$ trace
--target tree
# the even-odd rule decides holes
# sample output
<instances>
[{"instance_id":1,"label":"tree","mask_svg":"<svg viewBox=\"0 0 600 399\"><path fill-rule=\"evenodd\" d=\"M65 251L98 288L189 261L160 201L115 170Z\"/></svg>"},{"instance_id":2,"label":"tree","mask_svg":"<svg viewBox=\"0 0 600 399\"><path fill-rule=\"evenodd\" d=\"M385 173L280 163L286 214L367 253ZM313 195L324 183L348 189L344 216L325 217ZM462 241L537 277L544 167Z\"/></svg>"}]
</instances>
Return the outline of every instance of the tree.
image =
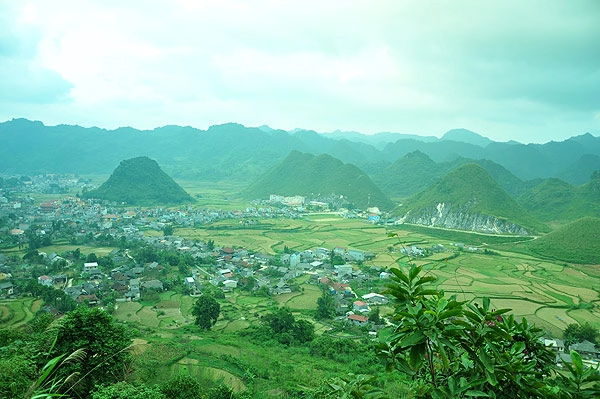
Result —
<instances>
[{"instance_id":1,"label":"tree","mask_svg":"<svg viewBox=\"0 0 600 399\"><path fill-rule=\"evenodd\" d=\"M56 340L49 352L49 357L54 357L72 353L79 349L85 350L86 356L85 361L67 365L58 370L59 375L65 378L74 372L80 373L72 389L85 397L95 385L110 384L119 381L124 378L124 370L131 361L131 355L127 350L132 342L130 334L124 326L116 323L106 311L96 308L89 308L81 306L63 316L57 331Z\"/></svg>"},{"instance_id":2,"label":"tree","mask_svg":"<svg viewBox=\"0 0 600 399\"><path fill-rule=\"evenodd\" d=\"M598 330L587 322L583 324L569 324L563 332L563 336L565 343L565 348L575 343L581 342L585 340L589 341L593 343L597 343L597 338L599 334Z\"/></svg>"},{"instance_id":3,"label":"tree","mask_svg":"<svg viewBox=\"0 0 600 399\"><path fill-rule=\"evenodd\" d=\"M334 317L336 313L335 301L332 295L325 289L322 289L322 295L317 300L317 309L315 313L315 319L319 320L330 319Z\"/></svg>"},{"instance_id":4,"label":"tree","mask_svg":"<svg viewBox=\"0 0 600 399\"><path fill-rule=\"evenodd\" d=\"M419 398L459 398L471 396L482 396L500 398L547 398L547 386L541 382L550 372L554 364L554 355L540 342L541 330L529 325L525 319L518 323L507 309L496 310L491 308L489 299L484 298L482 304L459 302L454 295L447 298L443 292L427 286L437 278L431 275L421 275L422 268L413 264L392 269L392 282L386 291L396 299L393 321L397 324L394 331L386 343L380 347L380 354L387 362L389 370L397 369L412 378L412 389Z\"/></svg>"},{"instance_id":5,"label":"tree","mask_svg":"<svg viewBox=\"0 0 600 399\"><path fill-rule=\"evenodd\" d=\"M96 254L94 253L89 253L86 258L86 262L90 263L93 262L98 262L98 258Z\"/></svg>"},{"instance_id":6,"label":"tree","mask_svg":"<svg viewBox=\"0 0 600 399\"><path fill-rule=\"evenodd\" d=\"M369 321L375 324L376 325L380 323L381 322L380 311L379 307L374 307L374 308L369 314Z\"/></svg>"},{"instance_id":7,"label":"tree","mask_svg":"<svg viewBox=\"0 0 600 399\"><path fill-rule=\"evenodd\" d=\"M300 343L304 343L312 341L314 338L314 325L306 320L296 320L289 308L285 307L281 307L263 317L263 324L269 331L268 336L275 339L283 344L289 345L295 342Z\"/></svg>"},{"instance_id":8,"label":"tree","mask_svg":"<svg viewBox=\"0 0 600 399\"><path fill-rule=\"evenodd\" d=\"M168 224L163 227L163 232L164 236L172 236L174 232L174 227L170 224Z\"/></svg>"},{"instance_id":9,"label":"tree","mask_svg":"<svg viewBox=\"0 0 600 399\"><path fill-rule=\"evenodd\" d=\"M202 384L196 379L189 375L178 375L170 379L161 386L161 392L165 395L166 399L193 399L200 398L204 390Z\"/></svg>"},{"instance_id":10,"label":"tree","mask_svg":"<svg viewBox=\"0 0 600 399\"><path fill-rule=\"evenodd\" d=\"M314 329L314 325L307 320L303 320L301 319L296 321L294 325L292 334L295 340L300 343L304 343L309 342L313 340L315 336Z\"/></svg>"},{"instance_id":11,"label":"tree","mask_svg":"<svg viewBox=\"0 0 600 399\"><path fill-rule=\"evenodd\" d=\"M216 322L220 314L220 305L215 298L211 295L205 293L197 300L192 309L192 313L196 318L195 324L199 326L202 330L210 330L211 328Z\"/></svg>"}]
</instances>

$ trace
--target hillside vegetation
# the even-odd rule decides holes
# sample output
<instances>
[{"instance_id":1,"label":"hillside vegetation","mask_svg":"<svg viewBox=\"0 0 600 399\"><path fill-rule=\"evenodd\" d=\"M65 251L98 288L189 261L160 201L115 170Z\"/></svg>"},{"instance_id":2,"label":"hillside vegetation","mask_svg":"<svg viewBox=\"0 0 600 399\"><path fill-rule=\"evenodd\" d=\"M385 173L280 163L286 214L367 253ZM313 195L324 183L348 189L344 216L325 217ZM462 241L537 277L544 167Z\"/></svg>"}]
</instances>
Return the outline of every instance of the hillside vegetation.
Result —
<instances>
[{"instance_id":1,"label":"hillside vegetation","mask_svg":"<svg viewBox=\"0 0 600 399\"><path fill-rule=\"evenodd\" d=\"M147 157L138 157L122 161L106 182L96 189L84 193L84 197L91 198L97 198L111 201L122 202L132 205L163 205L180 204L194 201L192 197L188 194L169 176L160 168L157 162Z\"/></svg>"},{"instance_id":2,"label":"hillside vegetation","mask_svg":"<svg viewBox=\"0 0 600 399\"><path fill-rule=\"evenodd\" d=\"M467 164L459 167L448 174L426 190L412 197L394 212L398 215L405 215L408 222L417 224L436 225L443 227L457 227L455 226L444 226L445 219L451 216L459 226L462 222L456 218L463 219L464 224L477 223L477 220L471 221L475 215L484 215L496 218L491 223L496 224L502 220L531 231L548 231L547 227L538 221L514 201L481 166L474 164ZM467 225L461 229L470 229Z\"/></svg>"},{"instance_id":3,"label":"hillside vegetation","mask_svg":"<svg viewBox=\"0 0 600 399\"><path fill-rule=\"evenodd\" d=\"M41 122L24 119L14 119L0 124L0 170L12 174L52 173L107 174L121 160L135 157L141 153L157 160L170 175L181 179L211 181L234 180L240 184L253 181L285 157L293 150L315 154L328 154L346 163L350 163L373 176L408 153L419 150L436 162L449 162L458 158L489 160L498 164L522 180L526 181L541 178L557 177L576 185L584 183L592 171L600 169L600 138L587 134L570 138L561 142L551 142L543 144L497 143L465 130L452 131L442 139L389 133L370 136L357 133L323 134L307 130L290 132L272 129L247 127L234 123L218 125L202 130L187 126L166 126L148 130L139 130L128 127L111 130L66 125L46 126ZM508 191L499 178L488 169L497 181Z\"/></svg>"},{"instance_id":4,"label":"hillside vegetation","mask_svg":"<svg viewBox=\"0 0 600 399\"><path fill-rule=\"evenodd\" d=\"M484 168L503 189L513 197L520 195L533 186L533 182L524 182L499 164L489 160L460 157L451 161L436 163L426 154L418 150L407 154L373 176L374 182L381 188L383 192L392 197L404 198L415 194L425 189L459 166L471 163L477 164Z\"/></svg>"},{"instance_id":5,"label":"hillside vegetation","mask_svg":"<svg viewBox=\"0 0 600 399\"><path fill-rule=\"evenodd\" d=\"M527 247L533 252L541 256L553 258L575 263L594 264L600 264L600 219L596 218L586 217L571 223L533 241L526 243Z\"/></svg>"},{"instance_id":6,"label":"hillside vegetation","mask_svg":"<svg viewBox=\"0 0 600 399\"><path fill-rule=\"evenodd\" d=\"M574 186L559 179L553 178L545 180L522 195L518 198L518 202L526 209L542 221L558 221L560 222L571 221L584 217L600 217L600 172L596 171L592 176L591 180L582 186L578 187Z\"/></svg>"},{"instance_id":7,"label":"hillside vegetation","mask_svg":"<svg viewBox=\"0 0 600 399\"><path fill-rule=\"evenodd\" d=\"M244 191L244 196L249 199L268 198L270 194L291 195L303 195L316 194L327 195L332 194L341 195L354 206L363 208L368 205L377 206L384 210L390 210L395 205L388 197L384 195L368 176L355 166L351 164L345 164L341 161L328 155L315 156L310 154L292 151L283 161L276 165Z\"/></svg>"}]
</instances>

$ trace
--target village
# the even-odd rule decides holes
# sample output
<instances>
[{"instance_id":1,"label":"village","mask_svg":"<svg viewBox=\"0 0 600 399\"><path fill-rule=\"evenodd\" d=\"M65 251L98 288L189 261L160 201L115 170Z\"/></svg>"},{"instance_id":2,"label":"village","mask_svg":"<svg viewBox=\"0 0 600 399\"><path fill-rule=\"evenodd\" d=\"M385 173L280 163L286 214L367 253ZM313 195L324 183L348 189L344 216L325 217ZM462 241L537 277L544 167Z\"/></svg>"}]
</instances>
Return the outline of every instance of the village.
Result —
<instances>
[{"instance_id":1,"label":"village","mask_svg":"<svg viewBox=\"0 0 600 399\"><path fill-rule=\"evenodd\" d=\"M363 267L376 254L351 248L339 247L330 248L316 247L299 251L289 251L276 255L257 252L249 248L223 247L211 241L189 240L173 234L173 226L205 226L220 220L238 219L245 224L255 223L259 219L304 217L301 199L273 196L267 201L257 202L243 210L195 209L189 205L174 209L156 207L152 208L126 207L104 201L82 200L76 196L68 195L61 199L37 203L32 198L37 192L60 192L87 184L72 176L58 177L53 176L46 179L35 178L0 191L0 244L29 250L23 259L0 252L0 298L9 298L23 294L23 279L34 279L39 285L62 291L76 303L112 309L120 303L143 300L163 291L176 290L196 298L209 289L226 293L241 289L267 296L286 294L302 289L296 281L304 275L303 283L318 285L334 298L337 321L360 327L375 335L377 328L368 315L379 306L388 304L388 298L380 293L390 275L389 271ZM577 349L589 364L596 364L600 353L588 340L566 347L561 339L549 337L543 342L556 353L557 363L570 362L568 349ZM77 245L103 245L116 247L104 257L89 254L44 252L37 249L57 240ZM427 252L453 252L438 244L430 248L411 246L401 249L412 258L422 256ZM146 257L135 259L132 248L145 248ZM157 253L169 254L171 262L153 261ZM342 217L361 217L372 224L374 212L364 215L355 214ZM470 251L479 251L477 247L466 247L462 244L453 244ZM159 235L145 235L145 231L164 232ZM353 287L362 287L358 295ZM325 205L321 203L312 203L312 207Z\"/></svg>"}]
</instances>

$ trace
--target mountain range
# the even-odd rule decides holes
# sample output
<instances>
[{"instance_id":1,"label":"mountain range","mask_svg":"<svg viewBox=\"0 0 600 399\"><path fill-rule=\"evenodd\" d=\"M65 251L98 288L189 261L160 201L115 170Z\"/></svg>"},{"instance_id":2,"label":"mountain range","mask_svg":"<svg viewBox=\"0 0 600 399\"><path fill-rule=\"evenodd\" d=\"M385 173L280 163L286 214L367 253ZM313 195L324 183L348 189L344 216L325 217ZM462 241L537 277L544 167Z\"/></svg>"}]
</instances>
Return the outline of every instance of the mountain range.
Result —
<instances>
[{"instance_id":1,"label":"mountain range","mask_svg":"<svg viewBox=\"0 0 600 399\"><path fill-rule=\"evenodd\" d=\"M113 130L66 125L46 126L41 122L15 119L0 124L0 174L30 174L40 172L92 174L109 174L117 163L122 160L144 155L156 160L172 177L207 181L228 180L244 183L252 181L282 160L293 150L316 155L327 154L346 163L351 163L373 177L406 155L418 150L437 163L446 163L462 158L493 161L523 181L555 177L574 185L585 184L595 170L600 170L600 138L585 134L562 141L542 144L498 143L464 129L450 130L441 139L394 133L382 133L369 136L354 132L338 132L323 134L308 130L284 131L265 127L255 128L232 123L213 126L205 130L179 126L166 126L150 130L138 130L126 127Z\"/></svg>"},{"instance_id":2,"label":"mountain range","mask_svg":"<svg viewBox=\"0 0 600 399\"><path fill-rule=\"evenodd\" d=\"M407 222L498 233L529 234L549 231L544 222L557 221L562 224L587 216L600 218L600 144L600 138L585 134L562 141L542 144L498 143L466 129L453 129L440 138L394 133L381 133L369 136L354 132L336 132L323 134L308 130L282 131L263 126L254 129L233 123L213 126L206 130L177 126L169 126L143 131L130 128L111 130L64 125L50 126L24 119L15 119L0 124L0 174L17 175L41 173L109 174L117 163L144 155L146 166L161 176L153 185L163 187L171 177L209 182L226 180L237 184L243 196L250 199L267 197L271 194L338 196L356 207L378 206L383 210L390 210L400 203L394 213ZM117 178L123 174L118 168L105 184L92 194L116 201L135 202L133 185ZM168 203L180 203L190 201L181 188L169 185L178 196ZM114 197L115 178L128 197L124 200ZM141 175L129 178L145 181L151 178L136 166Z\"/></svg>"}]
</instances>

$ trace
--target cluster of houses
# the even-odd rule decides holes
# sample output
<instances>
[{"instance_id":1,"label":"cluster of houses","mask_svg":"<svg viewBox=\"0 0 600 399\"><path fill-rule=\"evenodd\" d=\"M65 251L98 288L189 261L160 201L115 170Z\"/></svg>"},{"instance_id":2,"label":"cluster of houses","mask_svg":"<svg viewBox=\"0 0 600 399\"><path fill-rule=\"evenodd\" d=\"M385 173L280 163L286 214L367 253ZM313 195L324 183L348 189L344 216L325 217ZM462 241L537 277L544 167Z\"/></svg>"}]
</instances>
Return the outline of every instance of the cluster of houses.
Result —
<instances>
[{"instance_id":1,"label":"cluster of houses","mask_svg":"<svg viewBox=\"0 0 600 399\"><path fill-rule=\"evenodd\" d=\"M554 338L546 338L544 341L544 345L556 354L556 364L572 363L570 353L573 349L581 356L584 364L589 367L600 368L600 350L598 350L595 344L589 341L585 340L584 341L572 344L567 349L563 340Z\"/></svg>"}]
</instances>

